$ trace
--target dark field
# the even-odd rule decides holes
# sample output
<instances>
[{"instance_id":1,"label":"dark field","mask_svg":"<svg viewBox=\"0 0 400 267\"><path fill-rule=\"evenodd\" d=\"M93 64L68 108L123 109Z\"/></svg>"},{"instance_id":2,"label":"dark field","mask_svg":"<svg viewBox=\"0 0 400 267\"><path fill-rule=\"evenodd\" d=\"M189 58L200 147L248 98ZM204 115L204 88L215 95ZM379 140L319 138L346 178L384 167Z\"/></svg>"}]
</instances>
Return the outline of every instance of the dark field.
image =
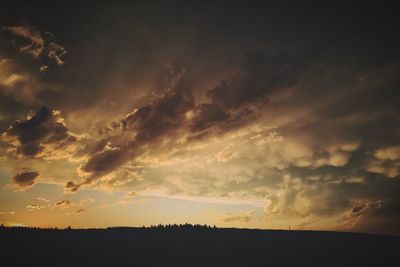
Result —
<instances>
[{"instance_id":1,"label":"dark field","mask_svg":"<svg viewBox=\"0 0 400 267\"><path fill-rule=\"evenodd\" d=\"M57 230L10 228L4 228L0 229L1 251L1 257L12 266L177 266L331 266L400 266L399 260L400 237L365 234L330 232L304 231L273 231L234 229L217 229L197 227L175 228L120 228L76 230Z\"/></svg>"}]
</instances>

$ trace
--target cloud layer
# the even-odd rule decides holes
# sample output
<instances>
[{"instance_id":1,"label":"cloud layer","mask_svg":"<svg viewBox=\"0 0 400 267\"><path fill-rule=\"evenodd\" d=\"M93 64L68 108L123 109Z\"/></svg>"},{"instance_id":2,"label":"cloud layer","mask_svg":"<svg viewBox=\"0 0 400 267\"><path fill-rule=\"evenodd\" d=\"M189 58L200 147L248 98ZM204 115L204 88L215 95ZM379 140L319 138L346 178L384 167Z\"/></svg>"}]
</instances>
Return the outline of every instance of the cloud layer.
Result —
<instances>
[{"instance_id":1,"label":"cloud layer","mask_svg":"<svg viewBox=\"0 0 400 267\"><path fill-rule=\"evenodd\" d=\"M40 182L64 187L64 193L88 194L91 190L133 192L134 199L142 195L250 206L240 212L225 211L218 215L219 222L263 226L291 224L299 228L340 229L399 232L400 202L398 196L400 169L400 119L398 86L400 81L400 58L396 24L397 14L378 15L380 8L373 8L332 5L304 4L304 10L275 4L265 7L260 3L247 6L220 2L214 5L181 4L179 8L164 4L122 4L117 6L99 5L90 8L89 17L85 8L65 7L77 18L71 21L70 15L58 14L57 23L47 20L48 16L35 6L30 6L36 16L44 19L17 23L11 19L0 31L0 162L12 183L19 188L26 188ZM62 200L51 207L71 207L74 203ZM32 204L27 210L41 209L42 205ZM106 24L98 18L108 18Z\"/></svg>"}]
</instances>

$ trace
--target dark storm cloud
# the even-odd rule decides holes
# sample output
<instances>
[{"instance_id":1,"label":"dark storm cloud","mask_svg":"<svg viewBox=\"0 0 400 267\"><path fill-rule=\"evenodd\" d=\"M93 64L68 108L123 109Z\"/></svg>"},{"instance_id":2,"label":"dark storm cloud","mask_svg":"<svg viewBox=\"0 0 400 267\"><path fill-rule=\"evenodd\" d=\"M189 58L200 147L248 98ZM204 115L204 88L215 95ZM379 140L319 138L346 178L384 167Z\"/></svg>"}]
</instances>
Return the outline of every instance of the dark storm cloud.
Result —
<instances>
[{"instance_id":1,"label":"dark storm cloud","mask_svg":"<svg viewBox=\"0 0 400 267\"><path fill-rule=\"evenodd\" d=\"M127 153L119 148L111 148L113 149L103 151L95 154L91 155L89 159L82 168L83 171L90 173L107 173L117 168L126 161Z\"/></svg>"},{"instance_id":2,"label":"dark storm cloud","mask_svg":"<svg viewBox=\"0 0 400 267\"><path fill-rule=\"evenodd\" d=\"M121 132L115 136L110 136L108 140L108 147L103 146L104 140L100 141L99 146L105 148L102 151L89 155L89 159L85 162L81 169L84 172L88 173L89 177L85 179L79 184L69 183L67 187L72 191L76 191L81 185L89 184L103 175L113 171L128 161L133 159L140 154L143 146L153 145L165 137L173 137L182 127L186 118L186 113L194 107L195 103L190 89L183 79L172 88L159 99L153 103L140 108L129 114L119 122Z\"/></svg>"},{"instance_id":3,"label":"dark storm cloud","mask_svg":"<svg viewBox=\"0 0 400 267\"><path fill-rule=\"evenodd\" d=\"M112 5L108 3L89 7L84 5L64 7L78 18L86 18L85 27L80 27L79 20L71 21L69 16L55 12L46 12L37 6L27 3L22 11L19 5L10 4L7 16L10 25L16 25L15 19L21 17L21 11L30 25L41 25L43 31L35 30L41 33L48 30L55 34L68 49L67 60L61 71L53 72L52 67L45 76L47 80L63 84L62 92L47 94L40 98L46 104L52 104L63 110L71 111L84 110L97 105L107 105L112 101L119 104L107 113L122 114L134 101L142 106L150 93L140 88L150 86L152 91L162 94L168 85L175 83L176 78L181 72L181 65L189 66L190 75L196 84L205 84L209 79L218 80L222 77L218 74L228 66L234 70L245 52L254 49L249 47L264 47L268 34L261 34L262 30L256 28L255 25L261 25L254 17L250 16L252 9L257 10L263 15L262 8L244 8L240 5L229 4L229 10L223 3L202 5L197 3L180 2L178 9L167 3L135 3ZM101 17L108 17L110 21L102 27L98 27ZM133 94L126 95L127 86ZM237 38L239 34L251 39ZM241 16L234 15L238 11L243 12ZM211 17L206 20L202 19L202 15ZM249 34L256 29L259 34ZM30 36L28 26L25 35ZM272 15L276 12L267 9ZM266 31L273 33L267 26ZM258 89L254 89L254 95L256 95ZM229 26L231 21L236 26ZM105 40L122 40L117 42ZM213 97L218 98L217 91ZM225 42L231 43L228 47ZM80 97L75 97L78 92ZM80 29L72 31L68 29ZM213 29L217 29L217 34Z\"/></svg>"},{"instance_id":4,"label":"dark storm cloud","mask_svg":"<svg viewBox=\"0 0 400 267\"><path fill-rule=\"evenodd\" d=\"M142 107L129 114L118 123L123 134L112 135L107 139L110 144L110 148L104 148L106 138L93 147L101 147L106 149L89 156L89 158L82 167L82 171L92 174L82 184L88 184L99 177L116 169L123 164L141 154L140 150L143 145L150 145L164 138L175 139L175 133L180 131L185 132L189 126L194 135L189 140L199 139L196 134L202 131L217 127L219 132L209 132L213 135L242 127L256 117L252 109L265 104L269 95L275 90L292 85L299 79L300 66L305 66L304 60L286 55L268 55L260 50L253 53L247 54L240 73L229 81L223 81L216 87L207 91L210 103L196 105L191 90L187 84L186 79L183 75L179 75L178 80L173 83L175 86L153 103ZM71 186L74 192L80 186Z\"/></svg>"},{"instance_id":5,"label":"dark storm cloud","mask_svg":"<svg viewBox=\"0 0 400 267\"><path fill-rule=\"evenodd\" d=\"M225 121L231 117L229 113L226 112L222 109L215 105L211 104L202 104L195 108L194 114L193 123L191 127L192 131L197 132L197 131L201 131L209 128L216 124L220 123L224 121Z\"/></svg>"},{"instance_id":6,"label":"dark storm cloud","mask_svg":"<svg viewBox=\"0 0 400 267\"><path fill-rule=\"evenodd\" d=\"M254 102L260 102L267 101L268 96L275 90L281 89L289 86L293 84L300 78L300 74L304 71L306 61L298 59L298 55L267 55L264 51L260 50L255 52L247 54L244 62L241 67L241 72L231 80L227 81L223 80L219 86L207 91L207 94L211 100L211 104L216 106L224 110L236 110L245 105Z\"/></svg>"},{"instance_id":7,"label":"dark storm cloud","mask_svg":"<svg viewBox=\"0 0 400 267\"><path fill-rule=\"evenodd\" d=\"M316 65L308 58L291 55L268 56L260 50L246 56L241 72L228 81L223 81L217 86L207 91L210 102L196 105L189 89L182 90L181 83L152 104L144 106L127 115L112 129L122 129L122 134L111 135L94 146L102 150L91 155L87 162L83 165L82 170L93 175L83 183L89 183L101 176L114 170L126 162L134 159L144 152L140 149L144 145L149 145L164 138L174 139L174 132L180 131L185 133L188 129L191 133L187 140L191 141L203 139L246 126L263 115L260 111L269 105L268 100L271 94L289 88L293 89L295 98L290 98L288 103L294 107L306 104L312 99L315 103L310 103L311 107L325 101L324 97L321 93L310 99L306 97L313 92L314 88L306 86L308 81L315 79ZM336 113L326 113L326 105L319 112L320 117L316 120L307 121L300 118L293 124L283 125L281 130L285 133L290 130L289 137L294 133L306 133L316 136L312 149L316 149L314 156L317 162L318 157L325 158L332 156L332 161L323 164L330 164L336 167L346 164L352 152L358 149L357 141L353 144L354 148L341 148L347 143L336 143L354 141L350 136L341 140L343 132L350 133L355 129L354 125L345 125L347 132L343 130L342 120L335 119ZM326 127L333 127L330 132L326 131L327 138L323 141L325 128L320 125L328 119L332 119L332 123ZM337 133L336 140L327 136L333 132ZM106 140L110 143L110 148L105 148ZM328 105L341 105L334 101ZM331 87L319 89L328 91ZM343 115L351 114L352 109Z\"/></svg>"},{"instance_id":8,"label":"dark storm cloud","mask_svg":"<svg viewBox=\"0 0 400 267\"><path fill-rule=\"evenodd\" d=\"M82 156L89 155L93 155L97 153L99 153L103 151L107 145L109 141L106 139L95 140L91 139L82 139L81 142L82 146L75 152L75 156L81 157Z\"/></svg>"},{"instance_id":9,"label":"dark storm cloud","mask_svg":"<svg viewBox=\"0 0 400 267\"><path fill-rule=\"evenodd\" d=\"M164 136L168 133L181 127L185 117L185 113L194 108L195 105L191 90L185 82L183 80L174 88L173 88L158 100L152 104L141 108L129 115L121 122L125 130L137 130L136 140L139 142L147 142L156 140L160 137Z\"/></svg>"},{"instance_id":10,"label":"dark storm cloud","mask_svg":"<svg viewBox=\"0 0 400 267\"><path fill-rule=\"evenodd\" d=\"M61 147L69 143L76 141L76 138L68 133L68 130L61 119L59 112L53 111L46 107L43 107L30 116L29 118L23 121L15 121L6 132L6 138L9 142L9 146L14 149L17 155L21 155L25 157L32 157L36 156L42 152L46 145L54 144L58 147Z\"/></svg>"},{"instance_id":11,"label":"dark storm cloud","mask_svg":"<svg viewBox=\"0 0 400 267\"><path fill-rule=\"evenodd\" d=\"M197 3L190 1L179 1L174 5L157 2L146 3L140 2L115 4L105 3L95 5L71 5L64 8L65 12L51 12L52 7L43 8L27 2L22 10L19 4L8 4L9 11L4 18L8 25L19 25L15 21L22 17L32 25L40 25L46 30L53 32L68 47L69 57L62 73L53 74L49 72L50 79L60 81L69 88L62 93L62 98L55 96L45 100L56 104L63 110L83 110L109 100L116 101L143 94L140 88L145 82L152 84L152 88L161 87L170 82L170 78L155 78L161 69L178 62L187 66L196 81L212 78L218 81L221 72L229 68L235 70L244 53L263 46L269 51L299 51L303 53L307 49L316 53L327 52L340 61L344 55L370 62L388 60L395 55L399 56L394 42L382 42L383 38L397 40L392 35L394 31L393 14L379 18L383 5L376 4L377 8L372 8L370 3L363 5L330 3L325 5L319 4L290 5L283 3L275 4L259 2L248 5L223 1L216 3ZM244 96L244 101L248 101L260 92L256 89L250 89L251 94ZM127 103L118 105L115 109L120 114L129 107ZM228 96L225 105L238 105L236 98ZM226 91L222 86L219 90L212 92L213 98L219 98L217 94ZM116 81L124 81L121 86L108 86ZM125 94L126 86L132 90L130 97ZM176 73L177 69L171 68L167 73ZM81 19L86 20L85 27L81 27ZM71 15L77 17L76 21L69 20ZM108 17L108 23L102 22L103 17ZM74 97L79 92L80 98ZM75 72L81 73L78 78ZM339 17L336 12L344 15Z\"/></svg>"},{"instance_id":12,"label":"dark storm cloud","mask_svg":"<svg viewBox=\"0 0 400 267\"><path fill-rule=\"evenodd\" d=\"M39 176L39 173L36 171L29 171L28 170L15 174L12 179L14 184L20 187L29 187L33 185L36 181L36 180Z\"/></svg>"},{"instance_id":13,"label":"dark storm cloud","mask_svg":"<svg viewBox=\"0 0 400 267\"><path fill-rule=\"evenodd\" d=\"M267 54L263 50L247 53L239 71L231 80L222 80L219 85L211 89L207 90L206 94L210 103L198 105L194 111L191 128L194 133L214 127L218 127L220 131L228 131L242 126L250 122L256 116L252 116L256 108L267 104L269 96L274 92L280 89L284 89L294 84L300 79L302 74L310 67L309 64L310 59L296 54Z\"/></svg>"}]
</instances>

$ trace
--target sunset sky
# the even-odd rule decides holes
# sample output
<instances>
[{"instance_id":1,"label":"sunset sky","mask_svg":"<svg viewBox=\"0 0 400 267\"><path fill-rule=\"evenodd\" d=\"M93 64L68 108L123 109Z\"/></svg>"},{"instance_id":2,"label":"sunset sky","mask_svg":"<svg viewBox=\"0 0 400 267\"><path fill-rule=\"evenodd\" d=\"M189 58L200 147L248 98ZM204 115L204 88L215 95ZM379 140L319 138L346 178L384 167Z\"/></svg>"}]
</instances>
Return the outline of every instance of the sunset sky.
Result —
<instances>
[{"instance_id":1,"label":"sunset sky","mask_svg":"<svg viewBox=\"0 0 400 267\"><path fill-rule=\"evenodd\" d=\"M300 1L290 5L284 1L269 4L262 1L139 1L103 4L99 1L59 5L36 1L26 3L2 4L0 24L0 224L78 228L182 223L205 224L227 227L271 229L298 229L353 231L400 234L400 37L399 8L382 4L324 2L319 4Z\"/></svg>"}]
</instances>

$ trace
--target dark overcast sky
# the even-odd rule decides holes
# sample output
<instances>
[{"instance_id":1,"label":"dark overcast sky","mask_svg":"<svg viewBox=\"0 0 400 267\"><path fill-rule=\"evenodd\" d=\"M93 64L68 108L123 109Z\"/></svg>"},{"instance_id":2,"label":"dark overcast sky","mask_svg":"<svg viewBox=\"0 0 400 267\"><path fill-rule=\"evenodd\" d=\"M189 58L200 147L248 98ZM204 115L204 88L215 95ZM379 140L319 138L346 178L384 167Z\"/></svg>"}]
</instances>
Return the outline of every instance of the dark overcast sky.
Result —
<instances>
[{"instance_id":1,"label":"dark overcast sky","mask_svg":"<svg viewBox=\"0 0 400 267\"><path fill-rule=\"evenodd\" d=\"M9 188L25 189L51 183L56 184L67 193L89 190L123 192L189 199L203 203L205 198L234 203L251 203L251 207L232 215L238 227L250 222L257 228L280 227L288 222L311 229L345 229L365 231L399 233L400 145L399 109L400 39L399 6L383 1L278 1L153 1L60 3L35 1L24 2L14 1L0 10L0 127L2 134L0 156L7 167L1 177ZM16 196L4 193L5 203L10 203ZM183 212L187 221L195 221L196 216ZM4 204L3 209L22 209ZM21 223L32 217L21 215ZM226 208L212 214L222 213L231 212ZM228 219L218 223L232 222Z\"/></svg>"}]
</instances>

